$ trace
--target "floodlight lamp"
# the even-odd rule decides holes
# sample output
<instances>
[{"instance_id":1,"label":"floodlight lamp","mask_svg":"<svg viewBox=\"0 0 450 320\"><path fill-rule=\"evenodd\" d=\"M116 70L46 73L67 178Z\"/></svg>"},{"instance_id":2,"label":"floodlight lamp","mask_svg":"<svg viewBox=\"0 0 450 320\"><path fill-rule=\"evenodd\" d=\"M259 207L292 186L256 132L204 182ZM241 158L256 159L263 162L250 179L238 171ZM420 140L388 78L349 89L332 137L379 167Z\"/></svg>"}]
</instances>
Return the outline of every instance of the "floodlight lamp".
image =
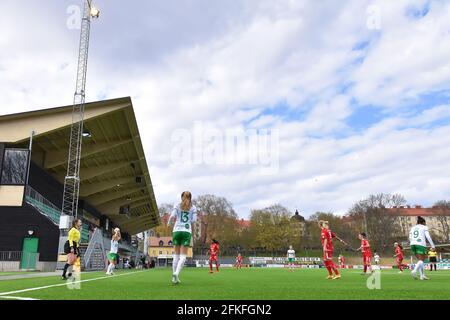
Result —
<instances>
[{"instance_id":1,"label":"floodlight lamp","mask_svg":"<svg viewBox=\"0 0 450 320\"><path fill-rule=\"evenodd\" d=\"M90 14L92 18L99 18L100 12L100 10L98 8L94 7L92 7L90 11Z\"/></svg>"},{"instance_id":2,"label":"floodlight lamp","mask_svg":"<svg viewBox=\"0 0 450 320\"><path fill-rule=\"evenodd\" d=\"M87 138L91 138L92 136L91 132L88 130L84 130L82 134L83 137Z\"/></svg>"}]
</instances>

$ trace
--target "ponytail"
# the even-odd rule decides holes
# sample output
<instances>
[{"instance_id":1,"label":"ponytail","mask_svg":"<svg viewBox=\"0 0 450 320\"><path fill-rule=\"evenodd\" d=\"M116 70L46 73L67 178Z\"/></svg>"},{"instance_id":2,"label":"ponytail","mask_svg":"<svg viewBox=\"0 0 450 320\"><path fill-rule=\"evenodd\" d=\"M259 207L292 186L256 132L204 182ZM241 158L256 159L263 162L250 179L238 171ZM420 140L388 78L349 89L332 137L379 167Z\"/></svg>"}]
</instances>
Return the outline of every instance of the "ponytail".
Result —
<instances>
[{"instance_id":1,"label":"ponytail","mask_svg":"<svg viewBox=\"0 0 450 320\"><path fill-rule=\"evenodd\" d=\"M181 196L181 201L182 199L180 206L181 210L185 211L189 211L192 207L192 196L190 192L188 191L184 191Z\"/></svg>"}]
</instances>

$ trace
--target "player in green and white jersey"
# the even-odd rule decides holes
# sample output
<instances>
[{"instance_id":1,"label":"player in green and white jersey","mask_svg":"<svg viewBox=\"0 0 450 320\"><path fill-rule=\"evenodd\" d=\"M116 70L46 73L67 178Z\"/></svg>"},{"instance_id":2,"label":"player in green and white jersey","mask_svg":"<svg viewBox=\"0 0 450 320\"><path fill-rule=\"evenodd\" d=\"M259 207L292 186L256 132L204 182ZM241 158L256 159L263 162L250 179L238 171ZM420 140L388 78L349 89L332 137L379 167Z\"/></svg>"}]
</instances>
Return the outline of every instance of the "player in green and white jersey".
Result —
<instances>
[{"instance_id":1,"label":"player in green and white jersey","mask_svg":"<svg viewBox=\"0 0 450 320\"><path fill-rule=\"evenodd\" d=\"M181 203L174 208L168 220L168 225L170 225L172 220L175 219L175 224L173 230L173 237L172 242L174 246L175 252L173 259L173 269L172 282L175 284L180 283L179 275L185 263L188 249L191 245L192 233L192 223L195 222L197 209L192 203L192 194L188 191L184 191L181 196Z\"/></svg>"},{"instance_id":2,"label":"player in green and white jersey","mask_svg":"<svg viewBox=\"0 0 450 320\"><path fill-rule=\"evenodd\" d=\"M119 228L115 228L113 232L114 232L112 236L111 243L111 247L110 251L107 256L108 259L110 263L107 268L106 276L107 275L112 275L114 274L114 270L117 263L118 258L119 258L118 254L119 244L121 237L120 229Z\"/></svg>"},{"instance_id":3,"label":"player in green and white jersey","mask_svg":"<svg viewBox=\"0 0 450 320\"><path fill-rule=\"evenodd\" d=\"M292 244L291 246L290 244L289 249L287 252L288 263L289 271L294 271L294 267L295 251L293 249Z\"/></svg>"},{"instance_id":4,"label":"player in green and white jersey","mask_svg":"<svg viewBox=\"0 0 450 320\"><path fill-rule=\"evenodd\" d=\"M415 266L414 270L412 270L412 275L414 279L417 279L417 270L420 274L420 280L429 280L429 278L425 276L424 271L424 261L427 257L427 251L426 242L428 241L431 247L435 248L434 244L429 233L428 228L426 225L426 222L424 218L419 216L417 219L417 225L410 230L409 237L411 249L412 254L414 254L418 260L417 264Z\"/></svg>"}]
</instances>

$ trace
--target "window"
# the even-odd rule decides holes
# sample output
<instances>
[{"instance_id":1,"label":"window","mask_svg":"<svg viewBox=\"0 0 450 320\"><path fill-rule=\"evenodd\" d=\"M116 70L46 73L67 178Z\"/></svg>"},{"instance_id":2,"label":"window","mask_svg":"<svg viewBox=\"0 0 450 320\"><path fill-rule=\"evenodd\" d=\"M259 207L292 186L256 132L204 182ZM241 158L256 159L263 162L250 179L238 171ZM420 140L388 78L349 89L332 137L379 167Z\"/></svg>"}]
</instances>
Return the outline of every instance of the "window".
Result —
<instances>
[{"instance_id":1,"label":"window","mask_svg":"<svg viewBox=\"0 0 450 320\"><path fill-rule=\"evenodd\" d=\"M160 241L159 242L159 246L164 246L164 242L162 240Z\"/></svg>"},{"instance_id":2,"label":"window","mask_svg":"<svg viewBox=\"0 0 450 320\"><path fill-rule=\"evenodd\" d=\"M21 149L5 149L2 172L1 177L1 185L25 185L26 181L28 165L28 159L29 151Z\"/></svg>"},{"instance_id":3,"label":"window","mask_svg":"<svg viewBox=\"0 0 450 320\"><path fill-rule=\"evenodd\" d=\"M168 244L170 246L172 246L173 242L172 244L172 241L169 241Z\"/></svg>"}]
</instances>

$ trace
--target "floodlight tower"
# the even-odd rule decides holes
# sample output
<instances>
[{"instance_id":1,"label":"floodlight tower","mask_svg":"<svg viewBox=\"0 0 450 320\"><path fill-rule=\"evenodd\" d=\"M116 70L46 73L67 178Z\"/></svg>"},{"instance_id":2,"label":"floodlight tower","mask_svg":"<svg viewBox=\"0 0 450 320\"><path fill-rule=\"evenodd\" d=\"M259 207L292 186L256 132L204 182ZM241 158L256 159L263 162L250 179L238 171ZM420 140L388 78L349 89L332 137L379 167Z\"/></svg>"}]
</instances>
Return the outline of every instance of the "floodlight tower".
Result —
<instances>
[{"instance_id":1,"label":"floodlight tower","mask_svg":"<svg viewBox=\"0 0 450 320\"><path fill-rule=\"evenodd\" d=\"M90 27L91 19L99 18L100 12L92 3L92 0L83 0L83 8L81 26L81 33L80 38L76 87L73 103L72 121L70 137L70 142L68 158L67 174L64 181L64 187L62 213L60 228L65 229L70 226L64 227L64 225L68 225L70 220L77 217L78 209L79 192L80 182L80 168L81 152L83 133L83 126L85 102L85 94L88 58L89 47Z\"/></svg>"}]
</instances>

